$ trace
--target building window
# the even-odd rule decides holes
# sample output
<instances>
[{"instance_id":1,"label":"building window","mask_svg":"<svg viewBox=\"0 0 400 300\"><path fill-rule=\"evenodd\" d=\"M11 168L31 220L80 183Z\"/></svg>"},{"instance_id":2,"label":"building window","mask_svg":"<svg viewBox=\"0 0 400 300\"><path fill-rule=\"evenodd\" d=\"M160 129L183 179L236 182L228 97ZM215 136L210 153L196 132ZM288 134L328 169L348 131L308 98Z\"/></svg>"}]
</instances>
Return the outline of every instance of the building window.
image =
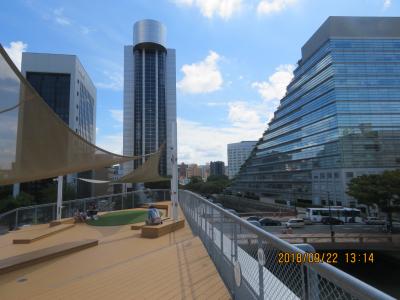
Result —
<instances>
[{"instance_id":1,"label":"building window","mask_svg":"<svg viewBox=\"0 0 400 300\"><path fill-rule=\"evenodd\" d=\"M346 178L353 178L353 174L354 176L353 172L346 172Z\"/></svg>"}]
</instances>

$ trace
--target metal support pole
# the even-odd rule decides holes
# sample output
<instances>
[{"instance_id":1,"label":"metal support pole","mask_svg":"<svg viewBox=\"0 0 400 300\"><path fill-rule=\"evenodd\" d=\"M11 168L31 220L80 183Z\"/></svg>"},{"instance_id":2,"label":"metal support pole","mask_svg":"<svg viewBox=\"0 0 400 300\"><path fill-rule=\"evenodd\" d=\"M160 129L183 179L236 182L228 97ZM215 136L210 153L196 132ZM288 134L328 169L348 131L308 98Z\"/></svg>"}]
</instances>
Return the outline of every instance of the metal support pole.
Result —
<instances>
[{"instance_id":1,"label":"metal support pole","mask_svg":"<svg viewBox=\"0 0 400 300\"><path fill-rule=\"evenodd\" d=\"M178 194L177 165L177 144L176 133L177 135L176 127L176 123L174 120L171 124L171 128L172 134L171 132L172 139L170 147L171 153L171 170L172 174L171 185L171 192L172 212L172 216L175 221L177 221L179 216L178 215Z\"/></svg>"},{"instance_id":2,"label":"metal support pole","mask_svg":"<svg viewBox=\"0 0 400 300\"><path fill-rule=\"evenodd\" d=\"M18 214L19 210L17 207L16 211L15 224L15 229L18 228Z\"/></svg>"},{"instance_id":3,"label":"metal support pole","mask_svg":"<svg viewBox=\"0 0 400 300\"><path fill-rule=\"evenodd\" d=\"M63 188L63 176L58 176L57 181L58 181L57 198L57 208L56 219L59 220L61 219L62 213L62 206Z\"/></svg>"}]
</instances>

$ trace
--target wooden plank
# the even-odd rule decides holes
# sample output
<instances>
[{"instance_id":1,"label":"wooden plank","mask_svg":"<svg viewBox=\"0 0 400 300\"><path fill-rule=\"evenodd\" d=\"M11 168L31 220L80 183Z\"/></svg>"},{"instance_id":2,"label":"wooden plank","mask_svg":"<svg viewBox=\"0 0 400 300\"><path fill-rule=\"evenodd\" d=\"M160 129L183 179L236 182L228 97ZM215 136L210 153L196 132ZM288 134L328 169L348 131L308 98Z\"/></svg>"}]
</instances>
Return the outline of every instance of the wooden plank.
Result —
<instances>
[{"instance_id":1,"label":"wooden plank","mask_svg":"<svg viewBox=\"0 0 400 300\"><path fill-rule=\"evenodd\" d=\"M43 230L33 232L21 233L20 237L13 239L13 244L28 244L47 237L54 234L61 232L75 226L75 224L62 224L54 227L50 227Z\"/></svg>"},{"instance_id":2,"label":"wooden plank","mask_svg":"<svg viewBox=\"0 0 400 300\"><path fill-rule=\"evenodd\" d=\"M52 259L53 258L79 251L84 249L98 245L98 240L87 240L71 242L58 245L38 250L7 258L0 260L0 274L2 274L23 268L35 264Z\"/></svg>"},{"instance_id":3,"label":"wooden plank","mask_svg":"<svg viewBox=\"0 0 400 300\"><path fill-rule=\"evenodd\" d=\"M177 221L173 220L162 223L164 224L156 225L147 225L142 227L142 229L141 236L147 238L155 238L166 234L177 230L184 227L185 223L185 219L181 219Z\"/></svg>"}]
</instances>

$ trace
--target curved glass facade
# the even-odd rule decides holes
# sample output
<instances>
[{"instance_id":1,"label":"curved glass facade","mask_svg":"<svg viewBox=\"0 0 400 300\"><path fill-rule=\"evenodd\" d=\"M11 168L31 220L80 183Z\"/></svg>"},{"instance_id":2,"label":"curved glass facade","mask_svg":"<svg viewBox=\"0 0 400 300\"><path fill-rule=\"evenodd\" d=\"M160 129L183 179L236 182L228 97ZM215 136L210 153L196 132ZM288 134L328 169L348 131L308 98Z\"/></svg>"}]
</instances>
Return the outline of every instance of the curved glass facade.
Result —
<instances>
[{"instance_id":1,"label":"curved glass facade","mask_svg":"<svg viewBox=\"0 0 400 300\"><path fill-rule=\"evenodd\" d=\"M368 173L379 173L388 168L400 168L400 39L371 38L351 39L330 37L306 60L301 61L294 73L294 78L287 88L287 92L263 136L252 155L243 166L233 185L233 190L243 192L251 192L261 196L283 202L294 201L326 205L329 199L331 204L355 206L355 200L345 194L347 182L353 177Z\"/></svg>"}]
</instances>

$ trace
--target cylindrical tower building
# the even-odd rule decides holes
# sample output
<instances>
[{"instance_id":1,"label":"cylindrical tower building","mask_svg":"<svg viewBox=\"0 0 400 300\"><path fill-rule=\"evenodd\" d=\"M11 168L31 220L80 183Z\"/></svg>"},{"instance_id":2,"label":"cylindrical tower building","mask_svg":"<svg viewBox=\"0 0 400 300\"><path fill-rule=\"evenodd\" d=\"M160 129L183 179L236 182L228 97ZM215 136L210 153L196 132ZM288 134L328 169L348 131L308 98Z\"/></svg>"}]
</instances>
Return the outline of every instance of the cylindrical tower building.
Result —
<instances>
[{"instance_id":1,"label":"cylindrical tower building","mask_svg":"<svg viewBox=\"0 0 400 300\"><path fill-rule=\"evenodd\" d=\"M166 48L166 27L156 20L142 20L135 23L133 34L133 46L125 46L124 77L124 155L142 155L154 152L163 144L170 143L169 121L176 120L175 50ZM160 174L164 175L171 174L167 158L168 147L165 147L161 157ZM142 161L138 160L124 168L124 174L144 163L144 158Z\"/></svg>"}]
</instances>

